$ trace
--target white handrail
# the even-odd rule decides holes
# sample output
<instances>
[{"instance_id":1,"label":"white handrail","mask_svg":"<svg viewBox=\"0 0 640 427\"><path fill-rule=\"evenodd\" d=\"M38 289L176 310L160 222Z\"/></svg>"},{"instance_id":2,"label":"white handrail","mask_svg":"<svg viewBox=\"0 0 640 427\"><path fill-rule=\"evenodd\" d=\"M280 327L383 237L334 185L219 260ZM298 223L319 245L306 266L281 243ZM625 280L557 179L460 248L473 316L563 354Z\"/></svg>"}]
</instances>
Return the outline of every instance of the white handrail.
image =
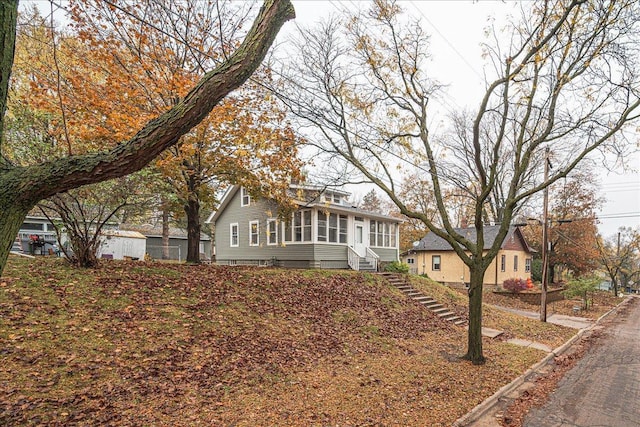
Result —
<instances>
[{"instance_id":1,"label":"white handrail","mask_svg":"<svg viewBox=\"0 0 640 427\"><path fill-rule=\"evenodd\" d=\"M360 257L359 254L351 247L349 246L347 247L348 251L348 263L349 267L353 270L359 270L359 261Z\"/></svg>"},{"instance_id":2,"label":"white handrail","mask_svg":"<svg viewBox=\"0 0 640 427\"><path fill-rule=\"evenodd\" d=\"M373 265L374 270L378 271L377 270L377 266L379 258L380 258L378 254L377 254L368 247L366 247L366 255L365 260L369 262Z\"/></svg>"}]
</instances>

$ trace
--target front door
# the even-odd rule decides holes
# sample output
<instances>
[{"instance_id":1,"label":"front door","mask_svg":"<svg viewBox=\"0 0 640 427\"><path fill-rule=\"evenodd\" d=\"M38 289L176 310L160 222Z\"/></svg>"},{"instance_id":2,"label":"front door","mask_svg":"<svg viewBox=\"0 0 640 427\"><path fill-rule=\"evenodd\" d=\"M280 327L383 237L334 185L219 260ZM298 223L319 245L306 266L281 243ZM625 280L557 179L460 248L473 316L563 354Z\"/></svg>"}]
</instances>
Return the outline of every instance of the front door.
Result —
<instances>
[{"instance_id":1,"label":"front door","mask_svg":"<svg viewBox=\"0 0 640 427\"><path fill-rule=\"evenodd\" d=\"M356 221L355 223L354 238L354 250L363 258L366 254L366 248L364 240L365 236L364 231L364 223Z\"/></svg>"}]
</instances>

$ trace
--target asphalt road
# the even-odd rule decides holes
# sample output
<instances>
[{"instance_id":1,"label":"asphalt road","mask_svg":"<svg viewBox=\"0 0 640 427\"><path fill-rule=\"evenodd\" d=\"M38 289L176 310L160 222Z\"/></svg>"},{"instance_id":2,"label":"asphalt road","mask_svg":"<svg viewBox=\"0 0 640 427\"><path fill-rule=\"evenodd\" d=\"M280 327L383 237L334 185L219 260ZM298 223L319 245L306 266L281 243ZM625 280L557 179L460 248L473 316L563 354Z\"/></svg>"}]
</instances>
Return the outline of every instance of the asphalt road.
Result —
<instances>
[{"instance_id":1,"label":"asphalt road","mask_svg":"<svg viewBox=\"0 0 640 427\"><path fill-rule=\"evenodd\" d=\"M550 395L548 403L542 407L531 411L524 420L524 427L629 427L640 426L640 299L636 298L606 331L606 335L569 371L559 383L557 390Z\"/></svg>"}]
</instances>

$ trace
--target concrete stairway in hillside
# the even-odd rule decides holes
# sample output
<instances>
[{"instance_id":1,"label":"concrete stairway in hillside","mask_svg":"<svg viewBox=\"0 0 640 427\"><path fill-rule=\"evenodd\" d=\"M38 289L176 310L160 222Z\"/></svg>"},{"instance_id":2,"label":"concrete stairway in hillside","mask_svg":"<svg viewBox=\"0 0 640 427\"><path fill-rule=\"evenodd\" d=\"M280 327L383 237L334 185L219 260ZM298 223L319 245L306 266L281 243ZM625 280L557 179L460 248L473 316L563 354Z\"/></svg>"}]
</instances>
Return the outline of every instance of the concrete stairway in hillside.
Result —
<instances>
[{"instance_id":1,"label":"concrete stairway in hillside","mask_svg":"<svg viewBox=\"0 0 640 427\"><path fill-rule=\"evenodd\" d=\"M440 318L445 321L451 322L458 326L465 326L467 322L459 316L433 298L425 295L411 286L403 275L394 273L386 273L379 273L394 286L401 291L407 296L413 300L421 304L435 314Z\"/></svg>"}]
</instances>

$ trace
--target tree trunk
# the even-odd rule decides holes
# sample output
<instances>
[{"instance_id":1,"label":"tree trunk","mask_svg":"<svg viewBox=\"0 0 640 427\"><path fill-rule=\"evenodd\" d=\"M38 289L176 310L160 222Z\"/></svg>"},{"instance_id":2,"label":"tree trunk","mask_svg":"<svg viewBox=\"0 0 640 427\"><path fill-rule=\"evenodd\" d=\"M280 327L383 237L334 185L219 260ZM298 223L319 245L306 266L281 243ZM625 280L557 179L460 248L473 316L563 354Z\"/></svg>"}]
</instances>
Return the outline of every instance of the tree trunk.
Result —
<instances>
[{"instance_id":1,"label":"tree trunk","mask_svg":"<svg viewBox=\"0 0 640 427\"><path fill-rule=\"evenodd\" d=\"M126 175L140 170L167 148L177 143L182 135L201 122L220 101L249 78L262 62L281 27L287 21L295 17L295 12L289 0L266 0L244 41L232 55L213 71L207 73L178 104L157 118L147 123L134 137L110 150L58 159L24 168L14 167L5 160L0 139L0 186L3 190L0 200L0 261L0 275L4 268L9 250L21 223L31 207L39 201L68 190ZM6 113L6 96L13 59L17 13L17 1L1 1L0 6L0 100L0 118Z\"/></svg>"},{"instance_id":2,"label":"tree trunk","mask_svg":"<svg viewBox=\"0 0 640 427\"><path fill-rule=\"evenodd\" d=\"M482 335L482 299L484 270L478 266L470 267L469 307L469 319L468 344L467 353L463 358L470 361L476 365L485 364L485 357L483 356Z\"/></svg>"},{"instance_id":3,"label":"tree trunk","mask_svg":"<svg viewBox=\"0 0 640 427\"><path fill-rule=\"evenodd\" d=\"M199 251L200 241L200 234L201 228L200 224L199 211L200 205L196 194L191 193L184 207L187 218L187 256L186 261L189 263L200 263Z\"/></svg>"},{"instance_id":4,"label":"tree trunk","mask_svg":"<svg viewBox=\"0 0 640 427\"><path fill-rule=\"evenodd\" d=\"M22 207L18 205L5 204L3 200L0 204L0 266L5 266L9 253L25 217L31 208L27 207ZM0 268L0 275L2 271Z\"/></svg>"}]
</instances>

